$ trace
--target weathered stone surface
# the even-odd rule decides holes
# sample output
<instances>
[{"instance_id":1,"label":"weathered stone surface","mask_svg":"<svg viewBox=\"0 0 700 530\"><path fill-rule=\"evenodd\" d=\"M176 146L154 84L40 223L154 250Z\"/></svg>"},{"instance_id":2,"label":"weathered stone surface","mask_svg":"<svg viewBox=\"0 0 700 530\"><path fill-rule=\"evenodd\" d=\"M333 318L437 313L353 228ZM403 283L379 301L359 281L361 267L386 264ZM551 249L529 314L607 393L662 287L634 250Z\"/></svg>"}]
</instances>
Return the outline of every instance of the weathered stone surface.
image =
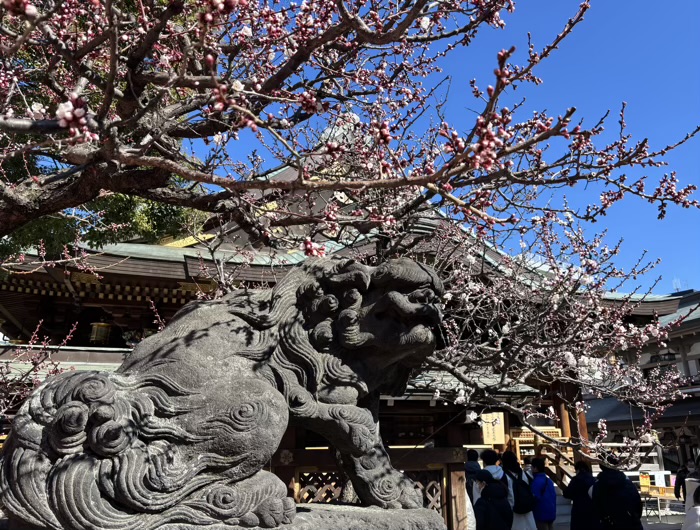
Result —
<instances>
[{"instance_id":1,"label":"weathered stone surface","mask_svg":"<svg viewBox=\"0 0 700 530\"><path fill-rule=\"evenodd\" d=\"M299 506L296 517L292 523L280 526L279 530L429 530L446 530L445 523L438 513L432 510L422 509L387 510L376 507L365 507L319 504ZM196 530L190 525L166 525L161 530ZM259 526L255 529L217 525L210 530L261 530Z\"/></svg>"},{"instance_id":2,"label":"weathered stone surface","mask_svg":"<svg viewBox=\"0 0 700 530\"><path fill-rule=\"evenodd\" d=\"M157 528L274 527L292 522L296 507L279 478L261 469L276 450L290 420L322 434L339 450L339 460L363 503L388 508L420 508L423 498L412 482L392 467L379 435L376 410L379 393L402 393L409 375L434 349L439 338L439 296L443 289L434 272L409 260L392 260L378 267L368 267L349 260L311 260L289 274L271 290L239 290L218 301L192 303L179 311L164 331L140 343L116 373L67 372L45 382L20 409L5 447L0 472L0 502L13 520L41 529L70 530L153 530ZM336 516L381 529L357 508L332 509L298 517L314 517L314 525ZM420 511L394 516L378 511L371 516L397 521Z\"/></svg>"},{"instance_id":3,"label":"weathered stone surface","mask_svg":"<svg viewBox=\"0 0 700 530\"><path fill-rule=\"evenodd\" d=\"M425 509L387 510L377 508L362 508L345 506L323 505L307 505L298 509L296 520L289 526L289 530L337 530L341 528L345 530L445 530L444 521L436 511Z\"/></svg>"},{"instance_id":4,"label":"weathered stone surface","mask_svg":"<svg viewBox=\"0 0 700 530\"><path fill-rule=\"evenodd\" d=\"M354 506L345 506L321 504L299 506L295 519L292 523L279 526L280 530L432 530L445 530L445 525L442 518L434 511L426 509L386 510L379 508L361 508ZM186 524L170 524L161 527L161 530L197 530L201 528ZM234 527L226 525L217 524L207 527L209 530L244 530L241 526ZM0 517L0 530L28 530L20 524L8 529L7 520ZM245 530L259 530L260 526L255 528L245 528Z\"/></svg>"}]
</instances>

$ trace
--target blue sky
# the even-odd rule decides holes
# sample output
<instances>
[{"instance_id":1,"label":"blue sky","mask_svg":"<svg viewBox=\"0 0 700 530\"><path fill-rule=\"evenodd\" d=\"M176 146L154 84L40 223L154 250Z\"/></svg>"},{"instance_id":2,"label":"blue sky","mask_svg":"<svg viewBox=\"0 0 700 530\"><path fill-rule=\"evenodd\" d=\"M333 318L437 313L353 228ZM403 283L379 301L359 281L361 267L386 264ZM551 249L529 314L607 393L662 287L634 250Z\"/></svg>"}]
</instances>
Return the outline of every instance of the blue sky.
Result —
<instances>
[{"instance_id":1,"label":"blue sky","mask_svg":"<svg viewBox=\"0 0 700 530\"><path fill-rule=\"evenodd\" d=\"M545 83L517 90L518 96L527 98L527 109L546 109L555 116L571 106L578 107L577 115L591 125L608 110L613 111L607 129L616 131L617 114L623 101L627 102L626 119L629 131L636 139L649 138L651 147L662 147L679 139L700 123L700 72L697 53L700 48L700 0L678 0L666 3L650 0L594 0L585 20L548 60L541 64L535 72ZM636 281L643 287L650 287L658 276L663 277L653 292L668 293L677 289L700 288L700 211L671 208L665 220L658 222L656 207L629 197L617 205L607 217L593 227L597 231L607 228L611 242L623 237L623 253L619 259L620 266L629 267L646 249L650 258L662 258L662 263L649 275ZM520 53L527 51L527 32L531 33L538 50L554 37L577 10L579 0L521 0L516 3L516 12L506 18L507 30L485 30L469 48L451 55L445 64L445 73L453 77L447 113L451 124L471 126L476 101L468 94L468 81L477 77L477 85L483 89L492 84L496 53L515 44ZM652 176L675 170L683 184L693 183L700 187L700 138L696 138L667 157L670 167L653 170ZM585 193L584 188L574 189L574 193Z\"/></svg>"}]
</instances>

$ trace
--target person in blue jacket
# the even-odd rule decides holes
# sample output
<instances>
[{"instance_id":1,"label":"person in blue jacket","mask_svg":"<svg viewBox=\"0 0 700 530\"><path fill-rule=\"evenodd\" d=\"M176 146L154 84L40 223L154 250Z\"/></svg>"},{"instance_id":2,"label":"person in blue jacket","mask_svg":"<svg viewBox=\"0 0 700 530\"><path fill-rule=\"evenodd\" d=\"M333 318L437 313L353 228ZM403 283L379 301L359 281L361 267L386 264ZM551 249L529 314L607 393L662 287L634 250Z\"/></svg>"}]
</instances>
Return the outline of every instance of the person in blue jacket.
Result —
<instances>
[{"instance_id":1,"label":"person in blue jacket","mask_svg":"<svg viewBox=\"0 0 700 530\"><path fill-rule=\"evenodd\" d=\"M534 458L531 463L534 477L531 483L531 488L535 501L535 506L533 512L536 524L538 530L553 530L553 523L556 518L556 492L554 488L554 483L545 475L545 461L541 458Z\"/></svg>"}]
</instances>

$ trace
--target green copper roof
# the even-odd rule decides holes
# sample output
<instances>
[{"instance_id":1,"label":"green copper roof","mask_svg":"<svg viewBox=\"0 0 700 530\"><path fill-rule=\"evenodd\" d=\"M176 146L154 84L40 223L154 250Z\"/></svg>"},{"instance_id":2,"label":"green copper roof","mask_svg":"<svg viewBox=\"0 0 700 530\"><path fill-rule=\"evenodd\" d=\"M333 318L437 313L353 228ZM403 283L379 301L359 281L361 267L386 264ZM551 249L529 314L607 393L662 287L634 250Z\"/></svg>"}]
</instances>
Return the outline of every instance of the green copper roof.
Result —
<instances>
[{"instance_id":1,"label":"green copper roof","mask_svg":"<svg viewBox=\"0 0 700 530\"><path fill-rule=\"evenodd\" d=\"M185 257L210 259L210 255L201 249L193 248L181 248L133 243L119 243L105 246L98 251L111 255L128 257L138 259L181 262ZM295 250L287 251L283 250L269 251L246 250L242 252L217 251L214 255L216 259L221 259L233 264L245 264L261 266L286 265L294 265L305 261L307 257L302 250ZM332 241L326 241L322 243L328 254L332 254L344 248L342 244Z\"/></svg>"}]
</instances>

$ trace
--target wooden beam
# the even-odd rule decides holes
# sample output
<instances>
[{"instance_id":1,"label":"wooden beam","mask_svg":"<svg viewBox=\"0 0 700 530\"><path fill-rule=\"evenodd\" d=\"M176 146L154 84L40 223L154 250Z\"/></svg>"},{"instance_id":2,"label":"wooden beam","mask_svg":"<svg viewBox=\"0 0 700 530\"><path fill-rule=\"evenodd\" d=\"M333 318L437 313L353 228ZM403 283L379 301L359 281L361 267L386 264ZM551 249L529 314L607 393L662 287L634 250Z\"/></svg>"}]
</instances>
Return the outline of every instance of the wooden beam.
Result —
<instances>
[{"instance_id":1,"label":"wooden beam","mask_svg":"<svg viewBox=\"0 0 700 530\"><path fill-rule=\"evenodd\" d=\"M392 463L396 469L405 470L415 470L430 469L436 466L441 468L444 464L451 463L463 468L466 457L466 450L462 447L439 447L441 448L418 449L409 449L387 448ZM331 450L327 449L310 449L296 448L293 453L295 465L301 467L336 468L336 462ZM280 466L285 464L279 460L279 454L275 454L270 462L274 466Z\"/></svg>"}]
</instances>

